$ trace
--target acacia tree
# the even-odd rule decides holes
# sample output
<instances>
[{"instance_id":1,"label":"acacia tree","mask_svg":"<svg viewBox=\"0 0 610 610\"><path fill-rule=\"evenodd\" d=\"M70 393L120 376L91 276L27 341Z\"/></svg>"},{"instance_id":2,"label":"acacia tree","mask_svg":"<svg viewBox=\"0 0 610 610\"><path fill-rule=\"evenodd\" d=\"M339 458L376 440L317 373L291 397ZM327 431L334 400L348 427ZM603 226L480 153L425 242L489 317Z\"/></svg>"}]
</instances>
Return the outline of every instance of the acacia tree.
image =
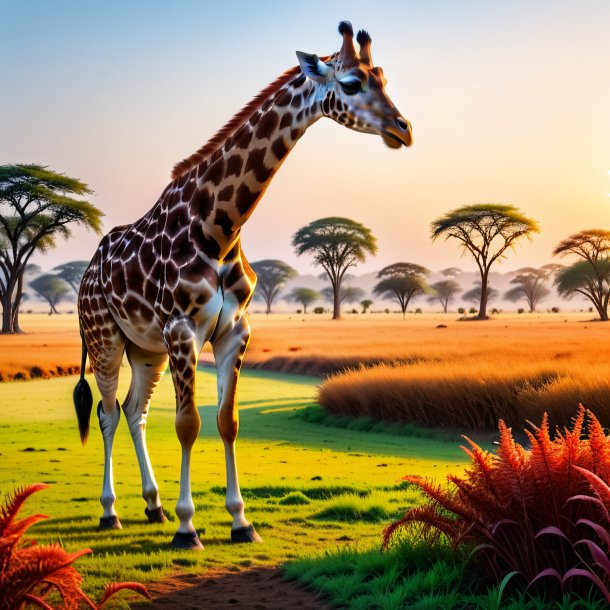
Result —
<instances>
[{"instance_id":1,"label":"acacia tree","mask_svg":"<svg viewBox=\"0 0 610 610\"><path fill-rule=\"evenodd\" d=\"M341 315L340 291L342 282L348 269L365 260L367 254L375 254L377 250L376 240L369 229L363 225L350 219L338 217L330 217L317 220L298 230L293 236L292 243L298 256L307 253L313 255L314 264L321 266L327 274L332 286L333 296L333 319L339 319Z\"/></svg>"},{"instance_id":2,"label":"acacia tree","mask_svg":"<svg viewBox=\"0 0 610 610\"><path fill-rule=\"evenodd\" d=\"M102 212L88 201L71 197L92 194L91 189L81 181L53 171L44 166L32 164L28 165L0 165L0 300L2 304L2 333L18 332L18 310L23 288L23 275L27 264L34 251L42 252L55 247L58 237L67 238L71 234L70 225L78 225L101 233Z\"/></svg>"},{"instance_id":3,"label":"acacia tree","mask_svg":"<svg viewBox=\"0 0 610 610\"><path fill-rule=\"evenodd\" d=\"M602 321L608 321L608 306L610 299L610 259L598 259L594 268L587 260L579 261L570 266L563 269L556 275L555 284L560 295L570 298L577 294L583 295L592 302Z\"/></svg>"},{"instance_id":4,"label":"acacia tree","mask_svg":"<svg viewBox=\"0 0 610 610\"><path fill-rule=\"evenodd\" d=\"M506 250L513 247L520 238L525 237L531 238L533 233L540 232L536 221L526 217L513 205L487 203L462 206L449 212L431 223L431 237L433 241L440 237L457 239L463 251L471 254L475 260L481 276L481 292L478 319L487 319L488 277L491 266L498 260L505 257Z\"/></svg>"},{"instance_id":5,"label":"acacia tree","mask_svg":"<svg viewBox=\"0 0 610 610\"><path fill-rule=\"evenodd\" d=\"M362 313L366 313L373 303L373 301L369 299L365 299L359 302L362 308Z\"/></svg>"},{"instance_id":6,"label":"acacia tree","mask_svg":"<svg viewBox=\"0 0 610 610\"><path fill-rule=\"evenodd\" d=\"M549 272L543 268L539 269L529 267L525 267L515 272L515 276L510 283L516 285L506 292L504 296L508 300L515 302L525 299L528 305L530 314L534 312L539 301L543 299L550 294L550 290L544 286L549 277Z\"/></svg>"},{"instance_id":7,"label":"acacia tree","mask_svg":"<svg viewBox=\"0 0 610 610\"><path fill-rule=\"evenodd\" d=\"M557 274L556 279L556 284L560 293L565 295L580 292L592 300L602 320L608 320L606 293L608 281L607 270L607 265L610 254L610 231L598 229L582 230L570 236L559 243L553 251L553 255L562 256L572 254L581 258L584 265L573 265ZM571 286L570 290L566 292L568 286ZM578 290L574 288L580 286Z\"/></svg>"},{"instance_id":8,"label":"acacia tree","mask_svg":"<svg viewBox=\"0 0 610 610\"><path fill-rule=\"evenodd\" d=\"M383 296L392 296L398 301L404 318L410 300L417 295L427 292L429 289L426 283L426 277L430 272L425 267L412 263L399 262L385 267L378 272L377 278L382 280L375 285L373 290L376 295Z\"/></svg>"},{"instance_id":9,"label":"acacia tree","mask_svg":"<svg viewBox=\"0 0 610 610\"><path fill-rule=\"evenodd\" d=\"M62 278L57 275L50 274L46 274L38 277L31 281L30 285L38 295L47 301L50 307L49 314L59 314L55 306L69 293L69 288L67 284Z\"/></svg>"},{"instance_id":10,"label":"acacia tree","mask_svg":"<svg viewBox=\"0 0 610 610\"><path fill-rule=\"evenodd\" d=\"M293 289L291 293L288 295L288 299L294 302L300 303L303 307L304 314L307 314L307 307L314 302L320 298L321 298L321 294L315 290L309 288L303 287L298 287Z\"/></svg>"},{"instance_id":11,"label":"acacia tree","mask_svg":"<svg viewBox=\"0 0 610 610\"><path fill-rule=\"evenodd\" d=\"M447 313L449 303L452 299L454 295L458 294L461 290L460 284L456 281L452 279L447 280L442 280L431 285L430 287L433 292L432 296L428 299L431 304L438 300L443 308L443 313Z\"/></svg>"},{"instance_id":12,"label":"acacia tree","mask_svg":"<svg viewBox=\"0 0 610 610\"><path fill-rule=\"evenodd\" d=\"M89 264L89 261L71 261L55 267L53 271L57 271L57 275L67 282L74 291L78 295L80 284L83 276Z\"/></svg>"},{"instance_id":13,"label":"acacia tree","mask_svg":"<svg viewBox=\"0 0 610 610\"><path fill-rule=\"evenodd\" d=\"M296 270L286 263L279 260L262 260L250 264L257 276L256 295L266 303L266 314L271 313L271 306L273 302L286 282L290 279L297 276Z\"/></svg>"}]
</instances>

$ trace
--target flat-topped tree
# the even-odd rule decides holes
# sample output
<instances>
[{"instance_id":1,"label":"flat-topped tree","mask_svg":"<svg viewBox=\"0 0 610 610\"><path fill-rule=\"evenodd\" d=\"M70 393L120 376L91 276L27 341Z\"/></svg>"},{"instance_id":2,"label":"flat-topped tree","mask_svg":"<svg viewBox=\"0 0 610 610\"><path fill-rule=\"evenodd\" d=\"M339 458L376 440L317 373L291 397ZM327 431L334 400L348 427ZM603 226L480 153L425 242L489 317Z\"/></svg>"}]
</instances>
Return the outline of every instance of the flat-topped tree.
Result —
<instances>
[{"instance_id":1,"label":"flat-topped tree","mask_svg":"<svg viewBox=\"0 0 610 610\"><path fill-rule=\"evenodd\" d=\"M293 237L292 244L296 251L297 255L312 254L314 258L314 264L322 267L328 276L331 283L333 296L333 319L339 319L341 315L341 305L340 294L342 282L348 269L365 260L368 254L375 254L377 250L376 239L367 227L351 219L339 217L329 217L317 220L310 223L296 232Z\"/></svg>"},{"instance_id":2,"label":"flat-topped tree","mask_svg":"<svg viewBox=\"0 0 610 610\"><path fill-rule=\"evenodd\" d=\"M287 297L291 301L298 303L302 305L304 313L307 314L307 307L314 302L319 299L323 296L316 290L304 287L297 287L292 290Z\"/></svg>"},{"instance_id":3,"label":"flat-topped tree","mask_svg":"<svg viewBox=\"0 0 610 610\"><path fill-rule=\"evenodd\" d=\"M85 271L89 263L88 261L72 261L57 266L52 270L58 273L56 274L67 282L77 295L79 290L80 284Z\"/></svg>"},{"instance_id":4,"label":"flat-topped tree","mask_svg":"<svg viewBox=\"0 0 610 610\"><path fill-rule=\"evenodd\" d=\"M407 308L411 299L418 295L423 294L429 290L426 281L426 276L431 272L424 267L413 263L400 262L385 267L378 272L377 277L381 281L376 284L373 290L376 295L383 296L390 296L396 299L399 303L404 319Z\"/></svg>"},{"instance_id":5,"label":"flat-topped tree","mask_svg":"<svg viewBox=\"0 0 610 610\"><path fill-rule=\"evenodd\" d=\"M255 297L262 299L266 305L266 314L271 313L271 307L273 302L287 281L292 278L298 275L296 270L286 263L280 260L273 260L269 259L255 262L250 264L257 277L257 281Z\"/></svg>"},{"instance_id":6,"label":"flat-topped tree","mask_svg":"<svg viewBox=\"0 0 610 610\"><path fill-rule=\"evenodd\" d=\"M457 239L463 251L472 254L481 275L481 292L478 319L487 319L488 279L491 266L497 261L505 257L508 249L515 246L516 242L523 237L531 238L533 233L539 232L539 227L536 221L523 215L515 206L495 203L464 205L451 211L431 223L431 237L433 241L440 237Z\"/></svg>"},{"instance_id":7,"label":"flat-topped tree","mask_svg":"<svg viewBox=\"0 0 610 610\"><path fill-rule=\"evenodd\" d=\"M549 278L550 274L550 270L540 269L529 267L525 267L515 272L515 276L510 283L515 286L505 293L505 298L513 302L520 301L524 299L528 305L530 314L534 312L539 301L543 299L550 294L550 290L544 285Z\"/></svg>"},{"instance_id":8,"label":"flat-topped tree","mask_svg":"<svg viewBox=\"0 0 610 610\"><path fill-rule=\"evenodd\" d=\"M590 300L600 317L600 321L609 321L608 308L610 297L610 259L598 259L593 267L588 260L579 261L570 266L563 269L557 273L554 282L559 294L567 298L580 294Z\"/></svg>"},{"instance_id":9,"label":"flat-topped tree","mask_svg":"<svg viewBox=\"0 0 610 610\"><path fill-rule=\"evenodd\" d=\"M446 280L442 280L431 285L432 294L428 300L431 303L438 301L441 305L443 309L443 313L447 313L449 304L453 297L461 291L461 285L455 280L450 279Z\"/></svg>"},{"instance_id":10,"label":"flat-topped tree","mask_svg":"<svg viewBox=\"0 0 610 610\"><path fill-rule=\"evenodd\" d=\"M59 302L66 297L69 291L68 285L60 276L52 274L46 274L38 277L31 281L30 285L40 297L47 301L50 307L49 314L50 315L59 313L56 307Z\"/></svg>"},{"instance_id":11,"label":"flat-topped tree","mask_svg":"<svg viewBox=\"0 0 610 610\"><path fill-rule=\"evenodd\" d=\"M59 237L69 238L72 225L77 225L100 232L103 213L87 200L73 198L92 194L91 188L79 180L51 170L45 166L34 164L0 165L0 297L3 311L2 334L18 332L18 310L21 297L23 273L30 258L35 251L44 251L54 248Z\"/></svg>"}]
</instances>

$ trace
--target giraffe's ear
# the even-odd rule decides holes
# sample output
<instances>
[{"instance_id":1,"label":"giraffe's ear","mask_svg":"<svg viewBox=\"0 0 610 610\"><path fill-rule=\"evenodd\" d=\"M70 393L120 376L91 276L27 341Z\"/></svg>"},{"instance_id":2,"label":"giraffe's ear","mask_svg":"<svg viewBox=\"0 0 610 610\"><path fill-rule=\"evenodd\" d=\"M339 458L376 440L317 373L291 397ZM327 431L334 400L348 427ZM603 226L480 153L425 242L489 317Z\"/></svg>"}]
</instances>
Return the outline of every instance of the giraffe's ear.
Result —
<instances>
[{"instance_id":1,"label":"giraffe's ear","mask_svg":"<svg viewBox=\"0 0 610 610\"><path fill-rule=\"evenodd\" d=\"M328 82L332 77L333 69L320 60L320 58L316 55L297 51L296 54L301 68L304 74L311 79L317 82L322 83Z\"/></svg>"}]
</instances>

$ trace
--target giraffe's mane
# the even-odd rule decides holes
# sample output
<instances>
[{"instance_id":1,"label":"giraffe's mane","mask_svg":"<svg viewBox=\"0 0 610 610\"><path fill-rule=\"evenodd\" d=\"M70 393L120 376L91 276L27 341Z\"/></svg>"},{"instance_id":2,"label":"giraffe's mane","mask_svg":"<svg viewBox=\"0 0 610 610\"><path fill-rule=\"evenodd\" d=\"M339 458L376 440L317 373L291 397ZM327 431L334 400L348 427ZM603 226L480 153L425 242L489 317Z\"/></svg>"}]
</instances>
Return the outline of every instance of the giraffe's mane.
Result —
<instances>
[{"instance_id":1,"label":"giraffe's mane","mask_svg":"<svg viewBox=\"0 0 610 610\"><path fill-rule=\"evenodd\" d=\"M272 95L278 91L295 76L301 72L301 68L297 65L283 73L265 88L258 93L253 99L236 114L205 144L194 153L178 163L173 168L171 176L174 180L181 177L188 171L196 167L220 147L228 138L232 136L253 113Z\"/></svg>"}]
</instances>

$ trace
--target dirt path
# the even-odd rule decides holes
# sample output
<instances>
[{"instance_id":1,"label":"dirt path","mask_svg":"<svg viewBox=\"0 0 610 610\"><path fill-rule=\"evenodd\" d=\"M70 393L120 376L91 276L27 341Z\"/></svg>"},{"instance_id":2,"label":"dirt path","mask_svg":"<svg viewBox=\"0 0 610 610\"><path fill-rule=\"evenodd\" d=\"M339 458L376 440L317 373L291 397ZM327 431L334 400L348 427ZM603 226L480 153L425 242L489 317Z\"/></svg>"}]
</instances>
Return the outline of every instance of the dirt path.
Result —
<instances>
[{"instance_id":1,"label":"dirt path","mask_svg":"<svg viewBox=\"0 0 610 610\"><path fill-rule=\"evenodd\" d=\"M271 610L325 610L329 608L317 595L283 579L278 568L258 568L234 572L223 570L209 570L204 575L188 574L175 575L147 586L154 600L152 604L138 604L131 607L137 609L189 610L226 609Z\"/></svg>"}]
</instances>

